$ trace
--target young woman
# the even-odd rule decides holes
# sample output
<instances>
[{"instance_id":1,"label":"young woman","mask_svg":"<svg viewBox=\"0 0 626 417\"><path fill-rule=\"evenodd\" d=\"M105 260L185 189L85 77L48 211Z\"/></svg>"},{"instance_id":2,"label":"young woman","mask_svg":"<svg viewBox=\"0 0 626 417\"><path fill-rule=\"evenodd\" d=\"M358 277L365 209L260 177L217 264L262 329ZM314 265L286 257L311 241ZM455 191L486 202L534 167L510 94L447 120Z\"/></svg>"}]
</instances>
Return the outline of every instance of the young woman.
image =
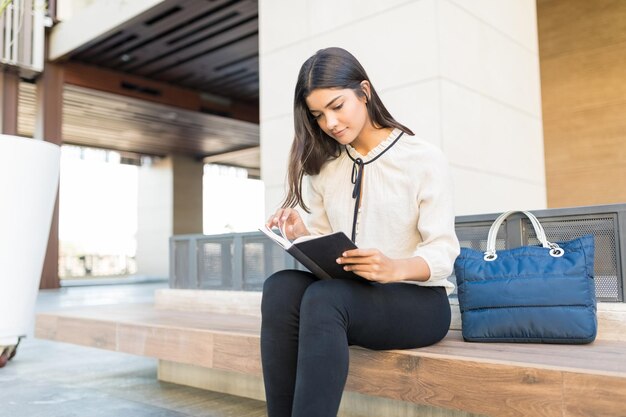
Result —
<instances>
[{"instance_id":1,"label":"young woman","mask_svg":"<svg viewBox=\"0 0 626 417\"><path fill-rule=\"evenodd\" d=\"M447 280L460 249L454 226L454 216L448 166L441 152L393 118L382 103L361 64L348 52L339 48L328 48L319 51L305 62L300 69L294 99L295 135L291 150L288 173L289 192L283 205L268 221L268 226L284 227L289 238L343 231L360 247L346 252L336 260L364 280L318 280L311 273L293 270L281 271L270 276L264 284L262 306L261 353L269 417L334 417L337 413L348 372L350 344L378 350L424 347L440 341L450 328L450 308L447 296L455 287ZM295 209L297 204L310 213L307 226ZM303 196L303 178L307 186L307 204Z\"/></svg>"}]
</instances>

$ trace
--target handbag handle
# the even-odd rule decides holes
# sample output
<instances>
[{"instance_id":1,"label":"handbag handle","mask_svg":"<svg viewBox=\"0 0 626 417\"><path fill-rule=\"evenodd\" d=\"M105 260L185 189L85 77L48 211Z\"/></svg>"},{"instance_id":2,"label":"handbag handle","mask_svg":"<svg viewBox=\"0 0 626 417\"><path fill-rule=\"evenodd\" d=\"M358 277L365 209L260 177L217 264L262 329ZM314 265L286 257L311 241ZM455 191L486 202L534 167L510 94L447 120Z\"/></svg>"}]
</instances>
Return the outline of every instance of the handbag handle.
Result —
<instances>
[{"instance_id":1,"label":"handbag handle","mask_svg":"<svg viewBox=\"0 0 626 417\"><path fill-rule=\"evenodd\" d=\"M565 252L558 244L549 242L546 237L545 232L538 219L533 214L528 211L508 211L501 214L494 222L491 226L489 231L487 243L487 249L484 253L484 260L489 262L497 259L496 247L495 249L497 234L499 229L504 220L512 214L518 212L523 213L530 221L534 229L538 239L544 248L550 249L549 254L554 257L561 257Z\"/></svg>"}]
</instances>

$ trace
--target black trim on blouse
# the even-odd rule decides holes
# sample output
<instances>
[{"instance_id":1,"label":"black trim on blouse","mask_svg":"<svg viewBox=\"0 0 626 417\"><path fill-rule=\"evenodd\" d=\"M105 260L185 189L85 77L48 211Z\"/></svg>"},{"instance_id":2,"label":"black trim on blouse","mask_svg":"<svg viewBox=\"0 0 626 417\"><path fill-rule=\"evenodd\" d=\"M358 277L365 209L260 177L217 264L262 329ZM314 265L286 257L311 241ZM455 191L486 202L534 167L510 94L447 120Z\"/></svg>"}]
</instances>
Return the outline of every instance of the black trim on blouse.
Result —
<instances>
[{"instance_id":1,"label":"black trim on blouse","mask_svg":"<svg viewBox=\"0 0 626 417\"><path fill-rule=\"evenodd\" d=\"M356 235L356 226L361 199L361 184L365 165L372 163L381 156L397 142L404 133L403 130L390 145L372 159L366 162L363 161L360 157L354 158L351 156L347 145L345 145L346 153L353 162L351 181L354 186L352 196L352 198L356 199L354 209L351 239L355 243Z\"/></svg>"}]
</instances>

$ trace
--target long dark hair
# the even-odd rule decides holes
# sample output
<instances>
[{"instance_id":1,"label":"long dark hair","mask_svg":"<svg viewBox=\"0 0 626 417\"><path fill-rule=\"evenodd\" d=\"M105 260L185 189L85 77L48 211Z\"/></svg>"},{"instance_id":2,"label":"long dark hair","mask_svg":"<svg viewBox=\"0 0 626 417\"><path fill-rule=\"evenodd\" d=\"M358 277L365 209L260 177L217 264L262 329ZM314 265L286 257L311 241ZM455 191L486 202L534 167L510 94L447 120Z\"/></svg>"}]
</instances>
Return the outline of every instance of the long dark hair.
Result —
<instances>
[{"instance_id":1,"label":"long dark hair","mask_svg":"<svg viewBox=\"0 0 626 417\"><path fill-rule=\"evenodd\" d=\"M361 64L352 54L342 48L333 47L320 50L304 62L299 72L294 97L294 121L295 133L289 156L288 175L289 191L281 207L294 207L299 204L305 211L310 212L303 199L302 192L302 180L304 175L317 175L324 163L339 156L341 152L341 145L322 130L310 112L305 100L313 90L321 88L352 89L358 97L362 98L366 95L361 84L364 80L370 82L370 93L366 105L370 120L376 128L398 128L408 134L413 135L412 131L395 120L384 106Z\"/></svg>"}]
</instances>

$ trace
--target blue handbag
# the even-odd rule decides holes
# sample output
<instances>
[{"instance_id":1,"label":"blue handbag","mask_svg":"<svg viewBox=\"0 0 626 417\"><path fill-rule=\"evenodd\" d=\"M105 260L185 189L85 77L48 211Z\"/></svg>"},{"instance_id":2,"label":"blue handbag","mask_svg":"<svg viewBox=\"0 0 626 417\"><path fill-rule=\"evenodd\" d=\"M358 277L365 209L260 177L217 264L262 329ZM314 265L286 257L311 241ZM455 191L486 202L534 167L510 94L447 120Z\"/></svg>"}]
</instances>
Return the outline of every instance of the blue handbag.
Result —
<instances>
[{"instance_id":1,"label":"blue handbag","mask_svg":"<svg viewBox=\"0 0 626 417\"><path fill-rule=\"evenodd\" d=\"M502 213L494 222L489 231L486 253L463 247L454 267L458 286L458 296L462 319L462 333L465 341L476 342L509 342L582 344L591 342L595 339L597 328L594 274L594 236L588 235L565 242L552 243L547 240L543 227L531 212L523 212L531 221L541 245L496 251L495 246L498 229L504 220L515 211Z\"/></svg>"}]
</instances>

